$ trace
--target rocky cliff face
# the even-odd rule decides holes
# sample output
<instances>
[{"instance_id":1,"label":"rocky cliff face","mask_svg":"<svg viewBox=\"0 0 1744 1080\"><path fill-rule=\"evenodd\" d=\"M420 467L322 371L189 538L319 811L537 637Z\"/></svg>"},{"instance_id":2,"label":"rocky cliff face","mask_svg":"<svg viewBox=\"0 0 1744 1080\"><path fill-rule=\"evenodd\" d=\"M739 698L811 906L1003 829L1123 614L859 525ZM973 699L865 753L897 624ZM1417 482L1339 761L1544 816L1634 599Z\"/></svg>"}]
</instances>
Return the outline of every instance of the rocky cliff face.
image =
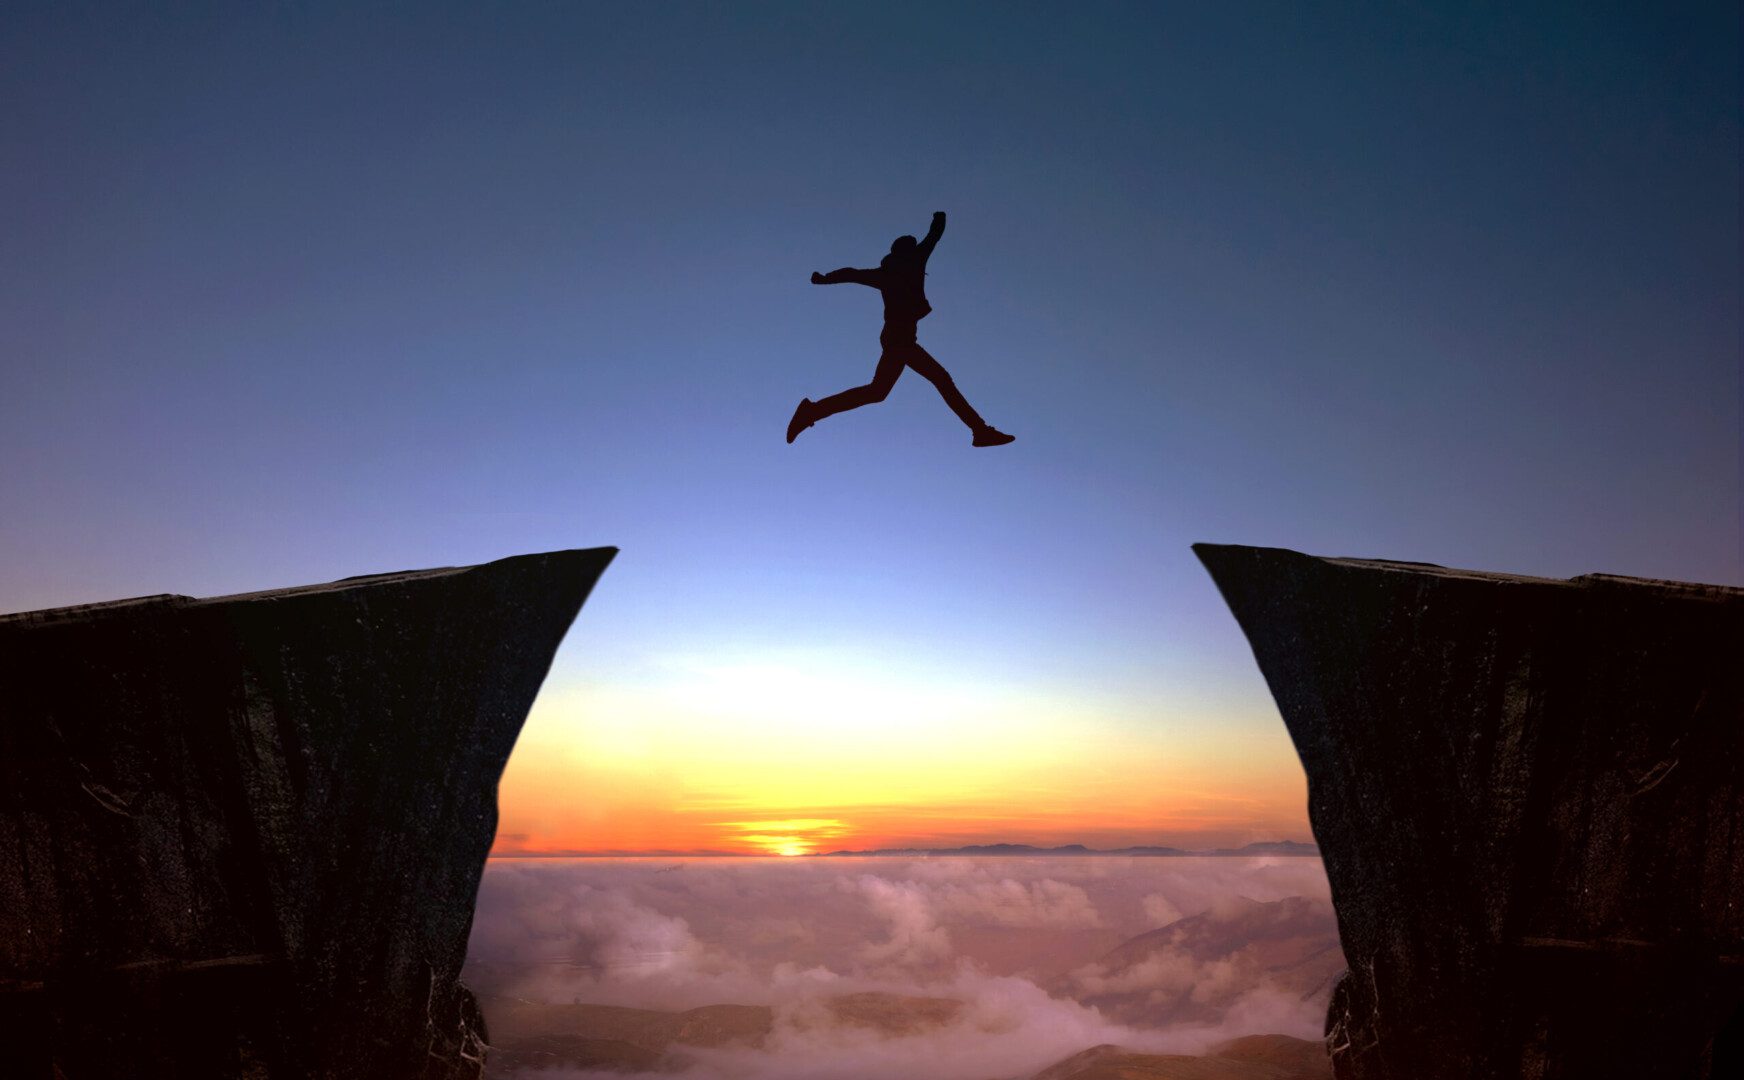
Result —
<instances>
[{"instance_id":1,"label":"rocky cliff face","mask_svg":"<svg viewBox=\"0 0 1744 1080\"><path fill-rule=\"evenodd\" d=\"M1307 771L1312 825L1324 856L1349 969L1334 995L1327 1030L1337 1076L1347 1079L1690 1077L1737 1075L1738 1009L1744 997L1744 590L1600 576L1558 581L1458 571L1416 564L1316 558L1281 550L1203 545L1195 547L1245 631Z\"/></svg>"},{"instance_id":2,"label":"rocky cliff face","mask_svg":"<svg viewBox=\"0 0 1744 1080\"><path fill-rule=\"evenodd\" d=\"M473 997L458 983L479 877L496 828L496 783L554 652L613 549L514 557L487 565L352 579L324 585L205 600L168 596L0 617L0 1073L27 1078L202 1077L475 1077L481 1072L484 1032Z\"/></svg>"}]
</instances>

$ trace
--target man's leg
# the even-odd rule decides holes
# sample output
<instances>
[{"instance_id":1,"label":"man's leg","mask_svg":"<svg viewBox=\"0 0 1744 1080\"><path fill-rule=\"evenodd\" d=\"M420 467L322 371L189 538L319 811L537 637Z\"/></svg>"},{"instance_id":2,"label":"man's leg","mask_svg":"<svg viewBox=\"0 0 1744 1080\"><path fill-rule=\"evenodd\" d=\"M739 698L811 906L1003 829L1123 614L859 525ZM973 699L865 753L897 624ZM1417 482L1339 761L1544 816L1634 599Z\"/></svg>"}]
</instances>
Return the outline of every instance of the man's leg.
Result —
<instances>
[{"instance_id":1,"label":"man's leg","mask_svg":"<svg viewBox=\"0 0 1744 1080\"><path fill-rule=\"evenodd\" d=\"M892 349L886 348L880 358L871 382L839 393L816 402L806 398L799 403L789 423L786 434L786 441L791 444L798 435L818 421L828 416L884 400L899 377L904 366L901 357Z\"/></svg>"},{"instance_id":2,"label":"man's leg","mask_svg":"<svg viewBox=\"0 0 1744 1080\"><path fill-rule=\"evenodd\" d=\"M879 359L872 381L867 384L851 388L813 403L810 410L811 423L834 414L885 400L901 373L904 365L903 358L892 350L886 350Z\"/></svg>"},{"instance_id":3,"label":"man's leg","mask_svg":"<svg viewBox=\"0 0 1744 1080\"><path fill-rule=\"evenodd\" d=\"M999 430L986 423L965 399L948 373L934 358L917 344L904 354L907 365L932 382L946 402L956 414L973 432L973 446L984 447L1004 445L1014 441L1014 437Z\"/></svg>"},{"instance_id":4,"label":"man's leg","mask_svg":"<svg viewBox=\"0 0 1744 1080\"><path fill-rule=\"evenodd\" d=\"M988 426L959 391L950 375L936 359L916 344L903 356L906 364L932 383L955 414L973 431L978 431Z\"/></svg>"}]
</instances>

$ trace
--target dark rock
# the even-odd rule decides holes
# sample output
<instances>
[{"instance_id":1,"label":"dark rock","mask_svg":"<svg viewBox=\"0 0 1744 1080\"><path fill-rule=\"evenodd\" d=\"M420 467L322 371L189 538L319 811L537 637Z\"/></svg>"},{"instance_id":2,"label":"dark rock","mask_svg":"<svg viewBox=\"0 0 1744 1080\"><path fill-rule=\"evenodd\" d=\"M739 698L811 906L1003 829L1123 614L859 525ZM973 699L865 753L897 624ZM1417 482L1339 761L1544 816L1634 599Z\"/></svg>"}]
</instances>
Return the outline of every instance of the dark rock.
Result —
<instances>
[{"instance_id":1,"label":"dark rock","mask_svg":"<svg viewBox=\"0 0 1744 1080\"><path fill-rule=\"evenodd\" d=\"M1337 1076L1348 1079L1702 1077L1716 1060L1733 1059L1744 969L1744 590L1593 575L1562 581L1450 570L1418 564L1316 558L1281 550L1199 545L1198 552L1246 633L1307 771L1311 820L1328 874L1349 970L1334 993L1327 1029Z\"/></svg>"},{"instance_id":2,"label":"dark rock","mask_svg":"<svg viewBox=\"0 0 1744 1080\"><path fill-rule=\"evenodd\" d=\"M480 1073L486 1032L471 994L458 983L480 874L496 828L496 783L555 650L613 549L515 557L482 566L356 578L332 584L205 600L166 596L0 617L0 1043L7 1077L269 1077L472 1078Z\"/></svg>"}]
</instances>

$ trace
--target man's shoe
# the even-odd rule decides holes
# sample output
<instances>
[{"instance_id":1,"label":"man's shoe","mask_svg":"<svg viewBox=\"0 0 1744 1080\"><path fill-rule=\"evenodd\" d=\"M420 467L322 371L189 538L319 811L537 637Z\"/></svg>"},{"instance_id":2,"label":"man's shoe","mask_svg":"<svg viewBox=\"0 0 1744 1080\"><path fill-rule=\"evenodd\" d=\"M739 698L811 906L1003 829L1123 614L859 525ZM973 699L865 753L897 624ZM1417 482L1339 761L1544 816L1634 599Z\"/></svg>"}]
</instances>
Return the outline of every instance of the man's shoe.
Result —
<instances>
[{"instance_id":1,"label":"man's shoe","mask_svg":"<svg viewBox=\"0 0 1744 1080\"><path fill-rule=\"evenodd\" d=\"M976 447L984 447L1004 445L1014 441L1015 436L1004 433L989 425L975 430L973 436L972 445Z\"/></svg>"},{"instance_id":2,"label":"man's shoe","mask_svg":"<svg viewBox=\"0 0 1744 1080\"><path fill-rule=\"evenodd\" d=\"M814 424L815 420L812 414L814 403L808 398L802 398L793 415L786 432L786 441L790 444L796 439L797 435Z\"/></svg>"}]
</instances>

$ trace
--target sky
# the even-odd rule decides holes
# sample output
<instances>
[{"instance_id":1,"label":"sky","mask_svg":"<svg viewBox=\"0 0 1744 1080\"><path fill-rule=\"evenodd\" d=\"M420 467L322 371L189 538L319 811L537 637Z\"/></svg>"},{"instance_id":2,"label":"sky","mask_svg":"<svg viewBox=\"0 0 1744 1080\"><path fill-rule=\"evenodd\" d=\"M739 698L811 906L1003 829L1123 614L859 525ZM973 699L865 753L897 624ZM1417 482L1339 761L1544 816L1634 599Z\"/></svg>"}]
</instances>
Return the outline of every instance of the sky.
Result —
<instances>
[{"instance_id":1,"label":"sky","mask_svg":"<svg viewBox=\"0 0 1744 1080\"><path fill-rule=\"evenodd\" d=\"M498 852L701 850L766 852L995 841L1206 846L1307 836L1302 775L1249 651L1188 544L1232 542L1554 576L1599 572L1740 584L1739 19L1736 5L1050 5L19 5L0 18L0 611L164 592L209 595L570 547L621 547L562 649L502 784ZM926 381L908 373L886 401L782 440L794 404L868 380L877 357L878 298L866 289L809 285L811 271L874 265L897 234L921 234L935 209L951 216L930 268L920 339L1012 446L978 450Z\"/></svg>"}]
</instances>

